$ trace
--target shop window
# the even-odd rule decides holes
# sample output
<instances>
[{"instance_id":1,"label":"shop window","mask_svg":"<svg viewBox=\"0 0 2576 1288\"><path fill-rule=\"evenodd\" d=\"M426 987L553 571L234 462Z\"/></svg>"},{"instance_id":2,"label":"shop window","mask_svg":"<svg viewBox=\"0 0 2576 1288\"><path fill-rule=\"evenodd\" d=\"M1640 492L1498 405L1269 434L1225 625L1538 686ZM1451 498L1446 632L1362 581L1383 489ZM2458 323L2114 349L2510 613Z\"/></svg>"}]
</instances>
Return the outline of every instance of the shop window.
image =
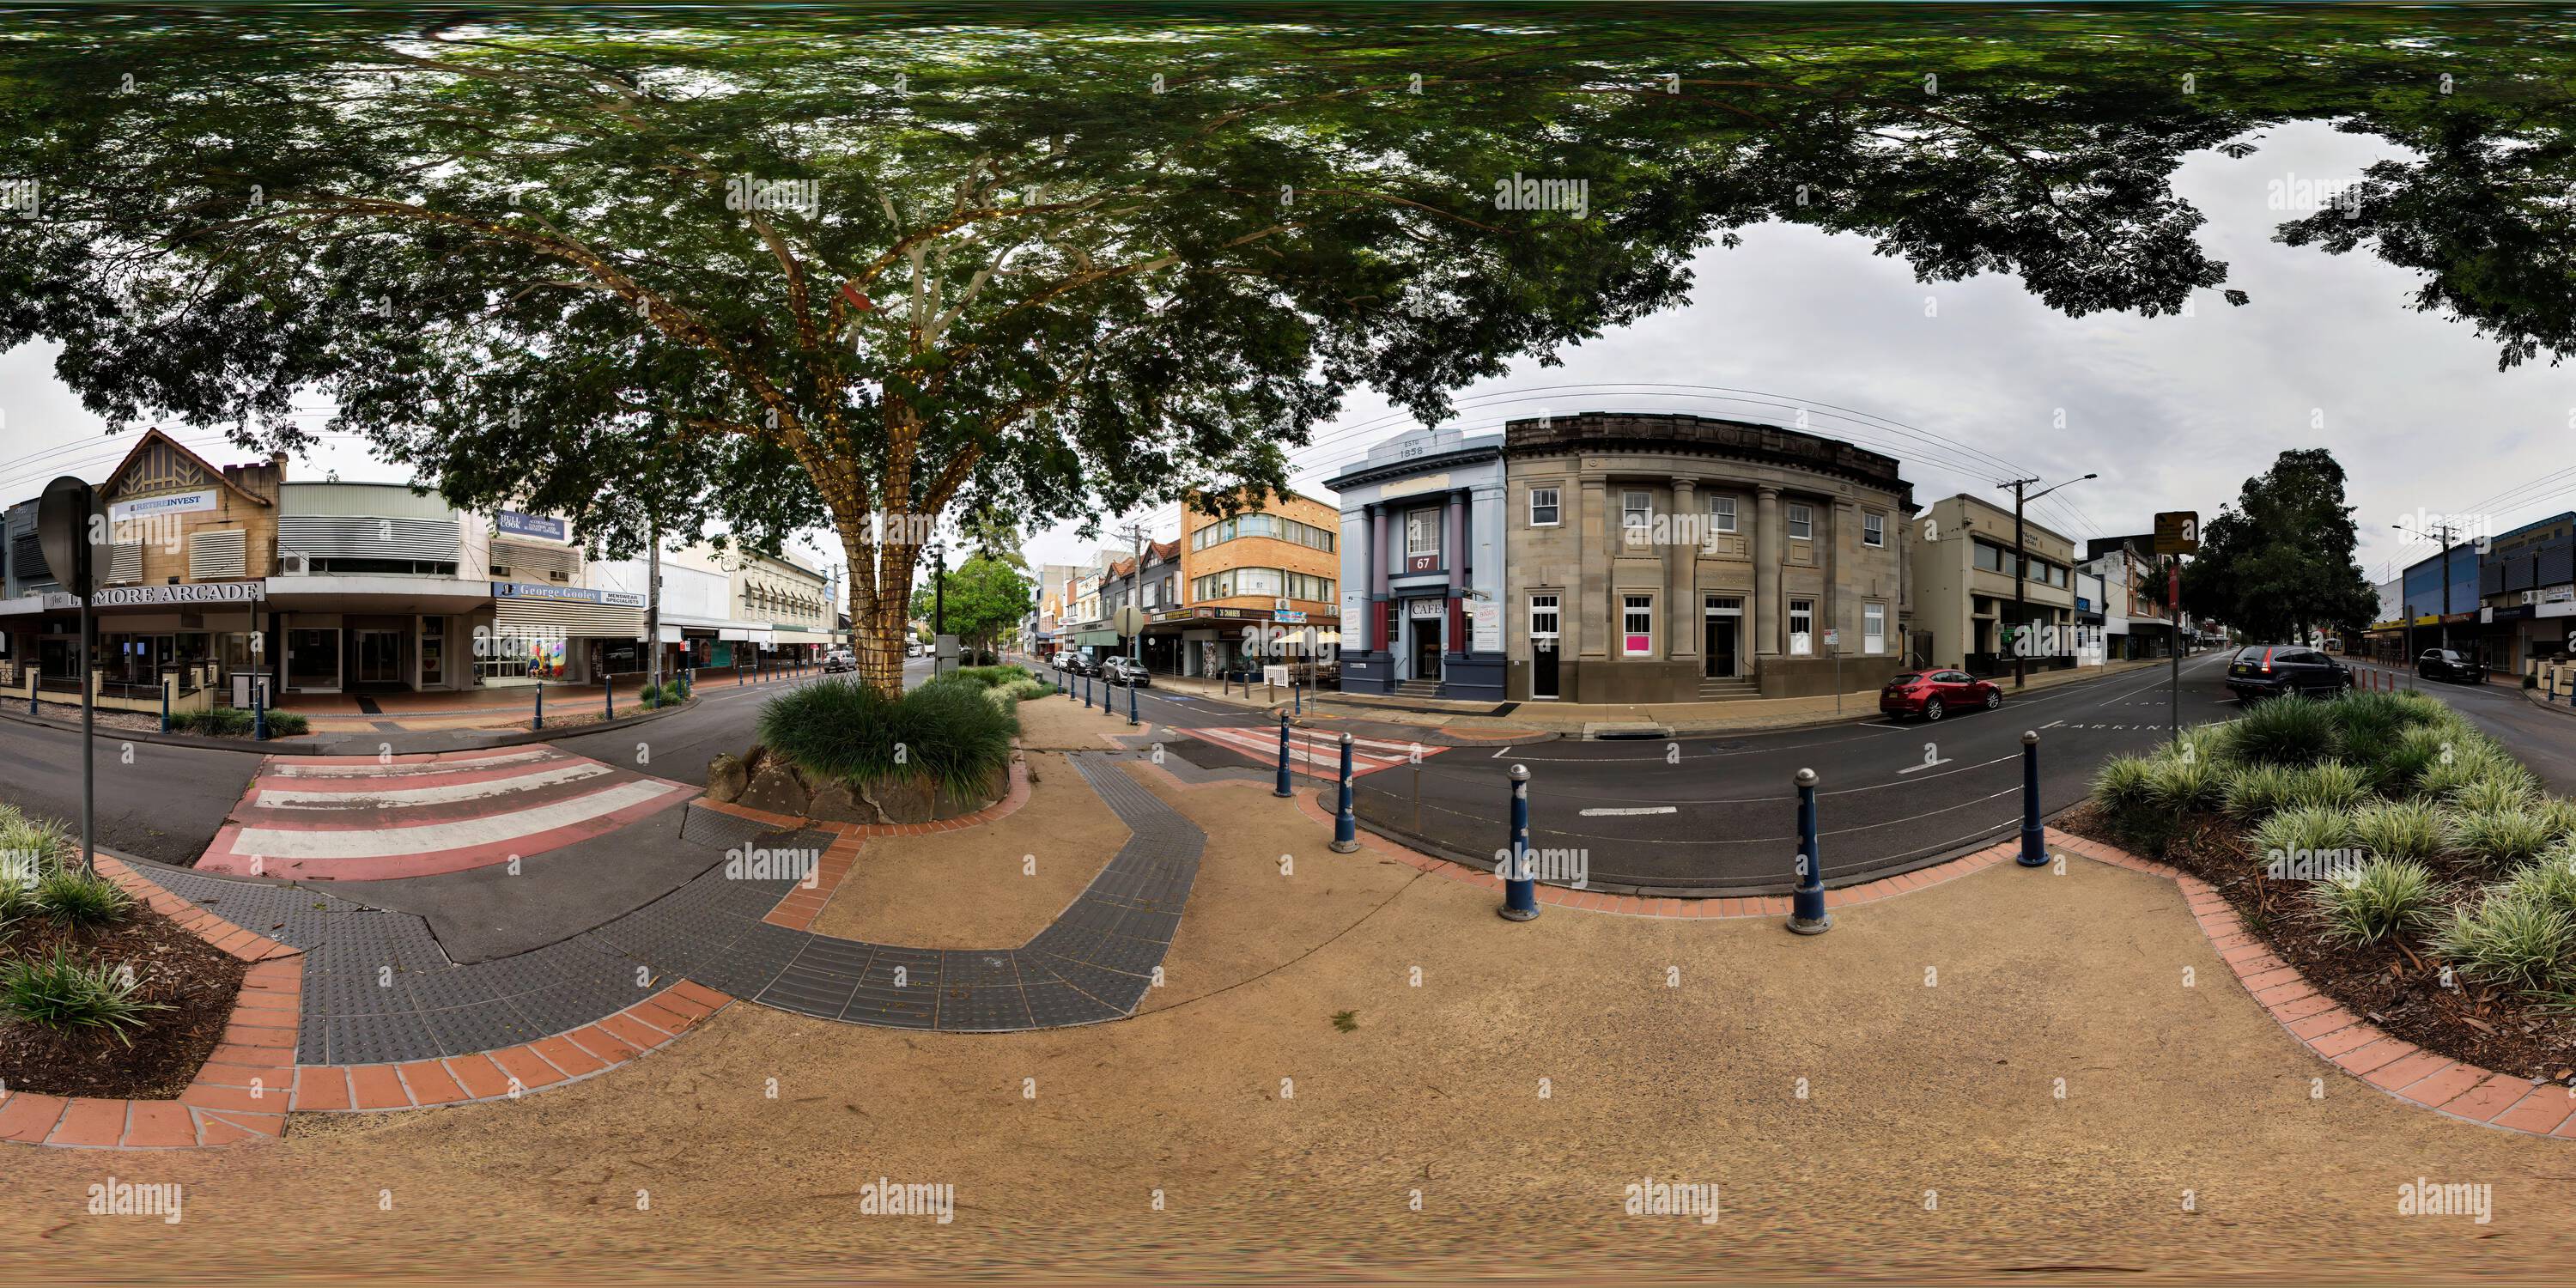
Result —
<instances>
[{"instance_id":1,"label":"shop window","mask_svg":"<svg viewBox=\"0 0 2576 1288\"><path fill-rule=\"evenodd\" d=\"M1624 656L1650 656L1653 651L1653 597L1649 595L1624 595L1621 623Z\"/></svg>"},{"instance_id":2,"label":"shop window","mask_svg":"<svg viewBox=\"0 0 2576 1288\"><path fill-rule=\"evenodd\" d=\"M1788 625L1790 634L1789 651L1792 656L1813 656L1813 633L1814 601L1810 599L1790 599L1788 610Z\"/></svg>"}]
</instances>

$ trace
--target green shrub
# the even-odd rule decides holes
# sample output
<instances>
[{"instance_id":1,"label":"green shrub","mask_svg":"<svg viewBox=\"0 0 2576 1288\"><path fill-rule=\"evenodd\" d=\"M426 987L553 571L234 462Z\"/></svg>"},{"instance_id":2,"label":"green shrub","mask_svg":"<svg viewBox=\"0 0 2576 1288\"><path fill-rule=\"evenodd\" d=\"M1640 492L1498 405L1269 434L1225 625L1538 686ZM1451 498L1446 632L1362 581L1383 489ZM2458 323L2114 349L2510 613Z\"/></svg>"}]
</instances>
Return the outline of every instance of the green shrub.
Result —
<instances>
[{"instance_id":1,"label":"green shrub","mask_svg":"<svg viewBox=\"0 0 2576 1288\"><path fill-rule=\"evenodd\" d=\"M2417 713L2393 693L2372 691L2350 691L2325 704L2336 727L2338 744L2347 758L2376 769L2397 744L2400 734L2415 721Z\"/></svg>"},{"instance_id":2,"label":"green shrub","mask_svg":"<svg viewBox=\"0 0 2576 1288\"><path fill-rule=\"evenodd\" d=\"M171 1009L165 1004L140 1002L134 996L140 985L139 975L103 964L83 966L59 944L49 957L21 959L0 963L0 1013L13 1019L60 1030L83 1028L104 1028L130 1047L130 1030L142 1026L146 1012Z\"/></svg>"},{"instance_id":3,"label":"green shrub","mask_svg":"<svg viewBox=\"0 0 2576 1288\"><path fill-rule=\"evenodd\" d=\"M961 667L940 676L941 680L972 683L980 687L990 688L1030 679L1032 674L1023 666L1013 664L1005 666L977 666Z\"/></svg>"},{"instance_id":4,"label":"green shrub","mask_svg":"<svg viewBox=\"0 0 2576 1288\"><path fill-rule=\"evenodd\" d=\"M2335 754L2337 747L2337 721L2327 704L2299 699L2263 701L2234 722L2230 743L2233 754L2247 761L2303 766L2313 764Z\"/></svg>"},{"instance_id":5,"label":"green shrub","mask_svg":"<svg viewBox=\"0 0 2576 1288\"><path fill-rule=\"evenodd\" d=\"M2496 888L2509 897L2533 899L2558 908L2576 918L2576 851L2561 847L2549 852L2536 861L2520 869Z\"/></svg>"},{"instance_id":6,"label":"green shrub","mask_svg":"<svg viewBox=\"0 0 2576 1288\"><path fill-rule=\"evenodd\" d=\"M37 880L33 894L34 908L57 924L88 928L111 924L127 917L135 900L107 876L58 863Z\"/></svg>"},{"instance_id":7,"label":"green shrub","mask_svg":"<svg viewBox=\"0 0 2576 1288\"><path fill-rule=\"evenodd\" d=\"M2165 754L2149 761L2148 797L2154 807L2177 815L2196 810L2216 809L2223 803L2228 777L2228 769L2215 760L2194 755Z\"/></svg>"},{"instance_id":8,"label":"green shrub","mask_svg":"<svg viewBox=\"0 0 2576 1288\"><path fill-rule=\"evenodd\" d=\"M2464 812L2492 812L2522 808L2534 803L2537 794L2528 783L2511 776L2490 774L2465 782L2447 794L2446 803L2454 809Z\"/></svg>"},{"instance_id":9,"label":"green shrub","mask_svg":"<svg viewBox=\"0 0 2576 1288\"><path fill-rule=\"evenodd\" d=\"M2483 741L2455 747L2448 763L2436 762L2417 777L2413 788L2418 795L2450 804L2466 803L2491 807L2523 803L2537 791L2531 775L2501 750Z\"/></svg>"},{"instance_id":10,"label":"green shrub","mask_svg":"<svg viewBox=\"0 0 2576 1288\"><path fill-rule=\"evenodd\" d=\"M2555 843L2576 839L2576 800L2551 796L2532 808L2542 819Z\"/></svg>"},{"instance_id":11,"label":"green shrub","mask_svg":"<svg viewBox=\"0 0 2576 1288\"><path fill-rule=\"evenodd\" d=\"M2354 841L2377 858L2397 860L2422 860L2441 852L2447 839L2447 828L2439 811L2426 801L2374 801L2351 812L2351 830Z\"/></svg>"},{"instance_id":12,"label":"green shrub","mask_svg":"<svg viewBox=\"0 0 2576 1288\"><path fill-rule=\"evenodd\" d=\"M2276 854L2286 858L2303 851L2310 853L2347 848L2353 840L2351 819L2341 810L2317 807L2292 807L2276 812L2254 828L2248 839L2257 861L2267 861Z\"/></svg>"},{"instance_id":13,"label":"green shrub","mask_svg":"<svg viewBox=\"0 0 2576 1288\"><path fill-rule=\"evenodd\" d=\"M2430 870L2422 863L2377 857L2364 863L2357 872L2319 883L2311 888L2310 897L2325 926L2326 937L2350 943L2375 943L2384 938L2415 930L2431 922L2441 891Z\"/></svg>"},{"instance_id":14,"label":"green shrub","mask_svg":"<svg viewBox=\"0 0 2576 1288\"><path fill-rule=\"evenodd\" d=\"M256 728L252 711L245 708L219 707L203 711L174 714L171 718L171 730L213 737L246 738L252 736ZM271 710L265 713L266 733L272 737L298 736L309 732L309 719L301 713Z\"/></svg>"},{"instance_id":15,"label":"green shrub","mask_svg":"<svg viewBox=\"0 0 2576 1288\"><path fill-rule=\"evenodd\" d=\"M2297 771L2282 765L2256 764L2234 767L2227 775L2223 807L2228 816L2251 824L2289 804Z\"/></svg>"},{"instance_id":16,"label":"green shrub","mask_svg":"<svg viewBox=\"0 0 2576 1288\"><path fill-rule=\"evenodd\" d=\"M2329 760L2301 769L2290 769L2287 805L2298 807L2312 807L2348 811L2370 799L2373 795L2369 776L2363 769L2337 761Z\"/></svg>"},{"instance_id":17,"label":"green shrub","mask_svg":"<svg viewBox=\"0 0 2576 1288\"><path fill-rule=\"evenodd\" d=\"M988 699L980 682L948 682L944 679L891 698L850 679L825 679L768 700L762 708L758 726L762 743L812 775L861 783L926 778L962 795L981 790L996 772L1008 766L1018 725L1014 710Z\"/></svg>"},{"instance_id":18,"label":"green shrub","mask_svg":"<svg viewBox=\"0 0 2576 1288\"><path fill-rule=\"evenodd\" d=\"M289 711L268 712L266 716L267 734L271 737L285 737L300 736L309 732L309 719L302 714Z\"/></svg>"},{"instance_id":19,"label":"green shrub","mask_svg":"<svg viewBox=\"0 0 2576 1288\"><path fill-rule=\"evenodd\" d=\"M2132 754L2120 754L2107 758L2097 769L2092 782L2092 796L2115 821L2137 817L2152 807L2153 772L2148 758Z\"/></svg>"},{"instance_id":20,"label":"green shrub","mask_svg":"<svg viewBox=\"0 0 2576 1288\"><path fill-rule=\"evenodd\" d=\"M2526 990L2547 989L2564 979L2563 959L2576 926L2568 911L2535 898L2521 897L2500 890L2490 892L2473 908L2460 908L2433 936L2432 947L2464 975Z\"/></svg>"},{"instance_id":21,"label":"green shrub","mask_svg":"<svg viewBox=\"0 0 2576 1288\"><path fill-rule=\"evenodd\" d=\"M2448 817L2448 841L2454 851L2477 859L2500 871L2520 866L2549 849L2553 841L2548 821L2536 812L2519 807L2484 810L2454 809Z\"/></svg>"}]
</instances>

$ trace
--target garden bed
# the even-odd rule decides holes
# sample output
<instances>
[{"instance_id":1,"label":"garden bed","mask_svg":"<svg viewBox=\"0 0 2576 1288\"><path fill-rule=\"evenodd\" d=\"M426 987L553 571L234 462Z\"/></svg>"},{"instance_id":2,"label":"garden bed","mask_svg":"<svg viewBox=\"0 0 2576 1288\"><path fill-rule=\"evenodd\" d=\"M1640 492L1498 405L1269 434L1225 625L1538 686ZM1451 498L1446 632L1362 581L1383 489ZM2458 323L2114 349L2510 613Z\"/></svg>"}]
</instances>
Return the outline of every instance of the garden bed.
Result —
<instances>
[{"instance_id":1,"label":"garden bed","mask_svg":"<svg viewBox=\"0 0 2576 1288\"><path fill-rule=\"evenodd\" d=\"M103 1098L172 1099L184 1091L224 1036L246 969L243 963L132 897L104 875L80 871L76 850L60 830L0 805L0 1085L14 1091Z\"/></svg>"},{"instance_id":2,"label":"garden bed","mask_svg":"<svg viewBox=\"0 0 2576 1288\"><path fill-rule=\"evenodd\" d=\"M0 1081L13 1091L106 1098L173 1099L186 1089L221 1039L229 1022L247 965L138 902L124 921L97 931L55 927L39 919L18 922L0 949L0 961L47 958L60 946L75 960L111 967L132 964L138 981L132 1000L171 1008L147 1012L141 1025L130 1033L131 1046L97 1028L56 1029L26 1021L0 1021Z\"/></svg>"},{"instance_id":3,"label":"garden bed","mask_svg":"<svg viewBox=\"0 0 2576 1288\"><path fill-rule=\"evenodd\" d=\"M2576 804L2547 797L2504 749L2429 698L2361 693L2322 704L2293 699L2263 704L2235 723L2193 730L2178 745L2149 756L2114 758L2096 777L2094 798L2055 822L2066 831L2155 857L2210 882L2232 904L2246 928L2320 993L2392 1036L2441 1055L2509 1074L2566 1082L2576 1075Z\"/></svg>"}]
</instances>

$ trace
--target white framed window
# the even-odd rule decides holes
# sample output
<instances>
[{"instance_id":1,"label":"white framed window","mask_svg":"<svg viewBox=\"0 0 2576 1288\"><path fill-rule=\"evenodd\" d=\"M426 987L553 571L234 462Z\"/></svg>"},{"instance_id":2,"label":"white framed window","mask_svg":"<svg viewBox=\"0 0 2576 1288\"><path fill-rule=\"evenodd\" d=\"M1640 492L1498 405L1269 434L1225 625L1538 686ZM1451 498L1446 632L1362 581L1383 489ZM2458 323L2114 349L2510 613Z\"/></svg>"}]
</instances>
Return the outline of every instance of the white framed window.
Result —
<instances>
[{"instance_id":1,"label":"white framed window","mask_svg":"<svg viewBox=\"0 0 2576 1288\"><path fill-rule=\"evenodd\" d=\"M1884 516L1874 513L1866 513L1863 517L1863 544L1868 547L1883 548L1885 544Z\"/></svg>"},{"instance_id":2,"label":"white framed window","mask_svg":"<svg viewBox=\"0 0 2576 1288\"><path fill-rule=\"evenodd\" d=\"M1244 568L1235 570L1233 594L1240 596L1255 596L1278 597L1282 592L1282 575L1280 570L1263 568Z\"/></svg>"},{"instance_id":3,"label":"white framed window","mask_svg":"<svg viewBox=\"0 0 2576 1288\"><path fill-rule=\"evenodd\" d=\"M1737 531L1736 498L1729 496L1713 496L1708 497L1708 510L1711 530L1716 533L1732 534Z\"/></svg>"},{"instance_id":4,"label":"white framed window","mask_svg":"<svg viewBox=\"0 0 2576 1288\"><path fill-rule=\"evenodd\" d=\"M1882 655L1886 647L1886 606L1878 603L1864 604L1864 654L1873 656Z\"/></svg>"},{"instance_id":5,"label":"white framed window","mask_svg":"<svg viewBox=\"0 0 2576 1288\"><path fill-rule=\"evenodd\" d=\"M1531 594L1529 602L1529 633L1534 637L1554 640L1561 635L1560 601L1558 594Z\"/></svg>"},{"instance_id":6,"label":"white framed window","mask_svg":"<svg viewBox=\"0 0 2576 1288\"><path fill-rule=\"evenodd\" d=\"M1648 490L1622 490L1622 527L1632 543L1642 540L1652 521L1652 496Z\"/></svg>"},{"instance_id":7,"label":"white framed window","mask_svg":"<svg viewBox=\"0 0 2576 1288\"><path fill-rule=\"evenodd\" d=\"M1649 594L1630 594L1624 596L1621 620L1623 654L1627 656L1650 656L1653 651L1653 597Z\"/></svg>"},{"instance_id":8,"label":"white framed window","mask_svg":"<svg viewBox=\"0 0 2576 1288\"><path fill-rule=\"evenodd\" d=\"M1437 557L1441 552L1441 510L1427 508L1410 511L1406 517L1406 553L1408 557Z\"/></svg>"},{"instance_id":9,"label":"white framed window","mask_svg":"<svg viewBox=\"0 0 2576 1288\"><path fill-rule=\"evenodd\" d=\"M1559 526L1561 513L1559 489L1554 487L1533 487L1529 495L1529 525L1534 527Z\"/></svg>"},{"instance_id":10,"label":"white framed window","mask_svg":"<svg viewBox=\"0 0 2576 1288\"><path fill-rule=\"evenodd\" d=\"M1787 614L1790 637L1789 651L1792 656L1813 656L1813 634L1814 601L1810 599L1790 599Z\"/></svg>"},{"instance_id":11,"label":"white framed window","mask_svg":"<svg viewBox=\"0 0 2576 1288\"><path fill-rule=\"evenodd\" d=\"M1811 540L1813 535L1813 510L1811 506L1800 504L1790 504L1787 508L1787 536L1793 540Z\"/></svg>"},{"instance_id":12,"label":"white framed window","mask_svg":"<svg viewBox=\"0 0 2576 1288\"><path fill-rule=\"evenodd\" d=\"M1713 617L1742 617L1741 597L1725 596L1706 596L1704 602L1704 616Z\"/></svg>"}]
</instances>

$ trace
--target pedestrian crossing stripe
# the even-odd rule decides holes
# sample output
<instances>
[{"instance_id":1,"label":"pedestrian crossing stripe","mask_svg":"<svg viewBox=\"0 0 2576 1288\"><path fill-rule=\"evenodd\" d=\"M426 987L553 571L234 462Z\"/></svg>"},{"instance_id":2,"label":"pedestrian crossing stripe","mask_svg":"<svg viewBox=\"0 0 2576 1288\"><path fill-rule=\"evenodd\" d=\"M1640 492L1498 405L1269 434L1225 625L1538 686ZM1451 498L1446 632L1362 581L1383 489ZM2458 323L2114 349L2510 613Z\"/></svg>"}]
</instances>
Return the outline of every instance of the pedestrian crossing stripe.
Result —
<instances>
[{"instance_id":1,"label":"pedestrian crossing stripe","mask_svg":"<svg viewBox=\"0 0 2576 1288\"><path fill-rule=\"evenodd\" d=\"M1292 770L1319 778L1338 779L1340 758L1339 733L1291 730L1289 756ZM1263 764L1275 766L1280 749L1277 729L1234 727L1190 727L1184 733L1244 755ZM1426 759L1450 748L1353 736L1353 778L1411 763L1417 752Z\"/></svg>"}]
</instances>

